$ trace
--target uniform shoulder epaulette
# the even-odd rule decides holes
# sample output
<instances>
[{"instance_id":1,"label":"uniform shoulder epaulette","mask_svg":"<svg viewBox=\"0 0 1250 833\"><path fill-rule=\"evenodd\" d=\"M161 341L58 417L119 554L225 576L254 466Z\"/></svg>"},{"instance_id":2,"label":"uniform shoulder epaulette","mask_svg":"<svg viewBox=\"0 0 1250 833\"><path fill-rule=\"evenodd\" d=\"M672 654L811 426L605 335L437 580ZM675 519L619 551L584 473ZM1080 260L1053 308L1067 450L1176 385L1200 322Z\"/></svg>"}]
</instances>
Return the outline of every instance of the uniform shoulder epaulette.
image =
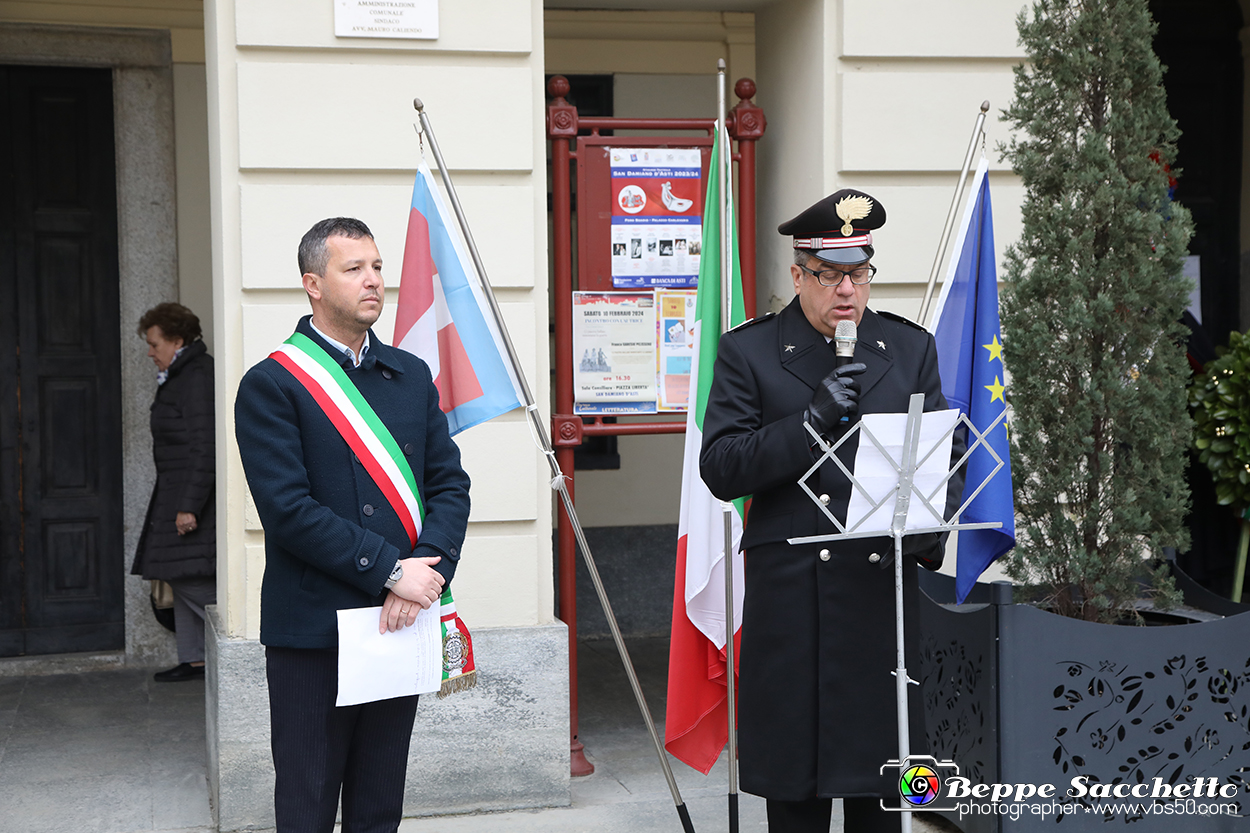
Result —
<instances>
[{"instance_id":1,"label":"uniform shoulder epaulette","mask_svg":"<svg viewBox=\"0 0 1250 833\"><path fill-rule=\"evenodd\" d=\"M729 332L736 332L776 317L777 313L773 312L768 313L748 320L730 329Z\"/></svg>"},{"instance_id":2,"label":"uniform shoulder epaulette","mask_svg":"<svg viewBox=\"0 0 1250 833\"><path fill-rule=\"evenodd\" d=\"M925 327L910 319L892 312L886 311L875 311L879 316L901 323L908 325L923 332L928 332Z\"/></svg>"}]
</instances>

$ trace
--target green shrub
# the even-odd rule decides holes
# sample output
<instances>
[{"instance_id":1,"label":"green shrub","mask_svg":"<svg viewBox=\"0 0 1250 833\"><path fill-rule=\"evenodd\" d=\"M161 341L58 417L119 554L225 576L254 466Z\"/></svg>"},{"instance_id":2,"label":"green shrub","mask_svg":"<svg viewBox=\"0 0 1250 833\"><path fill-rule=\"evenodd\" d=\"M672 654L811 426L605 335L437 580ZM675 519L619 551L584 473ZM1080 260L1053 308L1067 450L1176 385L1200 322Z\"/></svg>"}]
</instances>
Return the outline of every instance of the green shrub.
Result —
<instances>
[{"instance_id":1,"label":"green shrub","mask_svg":"<svg viewBox=\"0 0 1250 833\"><path fill-rule=\"evenodd\" d=\"M1218 504L1229 506L1239 515L1250 506L1250 380L1250 338L1234 331L1230 334L1228 348L1218 348L1218 358L1206 365L1203 373L1195 376L1189 388L1189 401L1194 413L1194 446L1199 450L1199 459L1210 471L1215 483Z\"/></svg>"},{"instance_id":2,"label":"green shrub","mask_svg":"<svg viewBox=\"0 0 1250 833\"><path fill-rule=\"evenodd\" d=\"M1192 230L1189 211L1168 199L1169 173L1179 131L1167 111L1161 66L1151 46L1155 27L1144 0L1038 0L1017 21L1029 61L1015 70L1015 98L1004 114L1017 130L1004 153L1025 185L1022 237L1008 252L1002 308L1003 356L1011 381L1013 464L1017 513L1017 547L1008 558L1007 571L1016 581L1043 586L1055 611L1091 621L1113 621L1132 611L1143 580L1163 609L1175 605L1178 597L1165 570L1148 566L1163 546L1187 547L1183 518L1189 501L1184 469L1192 424L1186 409L1187 368L1179 319L1192 285L1180 272Z\"/></svg>"}]
</instances>

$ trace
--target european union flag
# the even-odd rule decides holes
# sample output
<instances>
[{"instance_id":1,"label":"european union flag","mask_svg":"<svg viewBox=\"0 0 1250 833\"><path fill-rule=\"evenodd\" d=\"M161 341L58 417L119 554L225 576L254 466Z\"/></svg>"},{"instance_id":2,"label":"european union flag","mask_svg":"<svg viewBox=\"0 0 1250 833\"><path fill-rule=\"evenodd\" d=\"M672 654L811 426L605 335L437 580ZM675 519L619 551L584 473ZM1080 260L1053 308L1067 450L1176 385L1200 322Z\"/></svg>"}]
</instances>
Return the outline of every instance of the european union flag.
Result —
<instances>
[{"instance_id":1,"label":"european union flag","mask_svg":"<svg viewBox=\"0 0 1250 833\"><path fill-rule=\"evenodd\" d=\"M987 159L983 157L974 178L972 197L963 222L951 270L944 285L934 327L943 392L950 406L960 408L1005 464L977 494L959 519L964 523L1002 522L1002 529L964 530L959 535L956 574L957 602L961 603L989 564L1015 546L1014 508L1006 419L999 419L1006 409L1003 362ZM995 468L997 461L981 446L968 459L963 500L967 501ZM971 449L977 437L969 435L967 444Z\"/></svg>"}]
</instances>

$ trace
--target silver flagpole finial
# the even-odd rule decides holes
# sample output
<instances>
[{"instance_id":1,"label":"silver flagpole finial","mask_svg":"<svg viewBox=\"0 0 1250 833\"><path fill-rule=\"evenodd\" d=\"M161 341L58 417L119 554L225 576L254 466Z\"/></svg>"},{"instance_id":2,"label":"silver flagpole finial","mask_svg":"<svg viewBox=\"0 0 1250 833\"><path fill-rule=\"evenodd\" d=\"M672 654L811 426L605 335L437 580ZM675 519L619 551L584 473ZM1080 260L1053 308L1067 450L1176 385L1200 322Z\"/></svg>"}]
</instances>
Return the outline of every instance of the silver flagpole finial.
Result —
<instances>
[{"instance_id":1,"label":"silver flagpole finial","mask_svg":"<svg viewBox=\"0 0 1250 833\"><path fill-rule=\"evenodd\" d=\"M414 109L419 112L423 112L424 106L423 101L419 97L413 99L413 103Z\"/></svg>"}]
</instances>

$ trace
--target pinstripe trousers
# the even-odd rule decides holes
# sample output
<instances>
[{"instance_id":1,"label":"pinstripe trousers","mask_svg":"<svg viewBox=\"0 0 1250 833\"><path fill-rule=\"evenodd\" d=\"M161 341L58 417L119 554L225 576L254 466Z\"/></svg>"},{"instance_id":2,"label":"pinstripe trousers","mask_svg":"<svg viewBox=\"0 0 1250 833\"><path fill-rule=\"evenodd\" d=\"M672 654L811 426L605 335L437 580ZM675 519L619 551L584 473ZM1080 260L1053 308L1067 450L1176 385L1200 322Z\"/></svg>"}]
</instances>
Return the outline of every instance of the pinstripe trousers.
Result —
<instances>
[{"instance_id":1,"label":"pinstripe trousers","mask_svg":"<svg viewBox=\"0 0 1250 833\"><path fill-rule=\"evenodd\" d=\"M342 801L342 833L395 833L401 820L407 760L418 697L414 696L336 708L338 650L314 650L266 647L266 659L271 718L271 742L275 771L275 812L277 833L332 833L341 791Z\"/></svg>"}]
</instances>

